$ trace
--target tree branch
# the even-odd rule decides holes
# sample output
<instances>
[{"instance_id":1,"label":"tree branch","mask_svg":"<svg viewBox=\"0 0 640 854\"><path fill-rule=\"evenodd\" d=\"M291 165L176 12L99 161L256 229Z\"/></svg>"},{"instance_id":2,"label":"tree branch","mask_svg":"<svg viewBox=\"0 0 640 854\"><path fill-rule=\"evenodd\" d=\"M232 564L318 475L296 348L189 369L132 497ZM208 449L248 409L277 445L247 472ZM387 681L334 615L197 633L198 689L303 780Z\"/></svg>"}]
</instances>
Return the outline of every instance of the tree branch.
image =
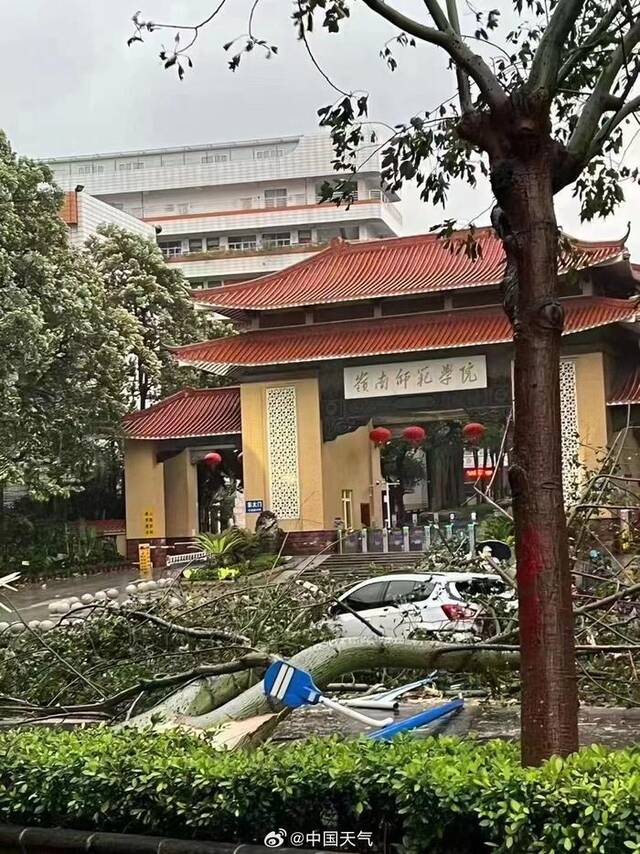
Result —
<instances>
[{"instance_id":1,"label":"tree branch","mask_svg":"<svg viewBox=\"0 0 640 854\"><path fill-rule=\"evenodd\" d=\"M252 646L250 639L245 636L218 629L190 627L171 622L148 612L124 609L117 612L118 616L143 622L150 622L168 630L176 633L198 638L220 640L244 648ZM60 618L59 623L71 614L77 614L79 610L103 611L109 614L113 613L109 607L98 603L92 603L68 612Z\"/></svg>"},{"instance_id":2,"label":"tree branch","mask_svg":"<svg viewBox=\"0 0 640 854\"><path fill-rule=\"evenodd\" d=\"M240 672L258 667L266 668L276 659L272 656L265 653L251 653L236 660L212 665L198 665L189 671L144 679L98 702L63 707L67 714L103 712L112 710L123 703L136 698L139 694L159 689L178 685L207 677ZM52 708L42 708L47 715L51 714Z\"/></svg>"},{"instance_id":3,"label":"tree branch","mask_svg":"<svg viewBox=\"0 0 640 854\"><path fill-rule=\"evenodd\" d=\"M600 152L601 147L617 126L629 116L636 112L640 111L640 95L629 101L616 113L607 121L596 135L589 150L588 156L589 160Z\"/></svg>"},{"instance_id":4,"label":"tree branch","mask_svg":"<svg viewBox=\"0 0 640 854\"><path fill-rule=\"evenodd\" d=\"M465 671L482 672L491 667L517 667L519 658L516 652L494 650L493 645L476 649L472 646L453 645L421 640L406 640L391 638L359 638L349 637L322 642L301 651L289 659L289 663L307 670L320 689L346 673L383 668L414 668L426 673L436 665L449 672ZM230 720L237 720L274 711L273 704L265 695L263 685L259 683L224 705L206 714L181 718L180 722L199 729L208 728Z\"/></svg>"},{"instance_id":5,"label":"tree branch","mask_svg":"<svg viewBox=\"0 0 640 854\"><path fill-rule=\"evenodd\" d=\"M150 613L139 611L121 611L120 615L144 621L148 621L160 626L165 629L189 636L193 637L226 641L241 646L251 646L250 639L242 635L237 634L216 629L207 629L183 626L170 622Z\"/></svg>"},{"instance_id":6,"label":"tree branch","mask_svg":"<svg viewBox=\"0 0 640 854\"><path fill-rule=\"evenodd\" d=\"M619 2L616 0L612 6L603 16L598 24L593 30L587 39L582 42L571 54L565 61L558 73L558 83L561 84L571 72L579 61L593 48L600 43L601 37L608 34L609 28L618 14L622 11Z\"/></svg>"},{"instance_id":7,"label":"tree branch","mask_svg":"<svg viewBox=\"0 0 640 854\"><path fill-rule=\"evenodd\" d=\"M544 92L546 99L550 101L554 93L558 78L562 48L582 10L586 0L559 0L551 18L545 29L535 54L526 87L529 92Z\"/></svg>"},{"instance_id":8,"label":"tree branch","mask_svg":"<svg viewBox=\"0 0 640 854\"><path fill-rule=\"evenodd\" d=\"M601 73L592 93L587 100L571 136L567 147L569 155L579 163L585 163L588 159L591 142L596 134L601 117L608 110L612 109L611 100L612 88L620 71L640 41L640 18L638 18L629 29L618 46L613 52L608 63ZM631 85L635 81L640 73L640 66L631 78ZM605 142L604 137L600 143Z\"/></svg>"},{"instance_id":9,"label":"tree branch","mask_svg":"<svg viewBox=\"0 0 640 854\"><path fill-rule=\"evenodd\" d=\"M443 31L424 25L395 9L382 0L363 0L366 6L383 18L407 33L422 41L442 47L449 55L456 65L466 71L478 86L489 106L495 109L504 107L508 100L506 93L498 79L481 57L470 50L447 22L447 30ZM433 4L433 0L429 0L428 8Z\"/></svg>"},{"instance_id":10,"label":"tree branch","mask_svg":"<svg viewBox=\"0 0 640 854\"><path fill-rule=\"evenodd\" d=\"M473 104L469 80L467 73L460 67L456 64L456 73L461 111L463 114L473 111ZM461 33L456 0L446 0L450 25L458 37L461 37ZM431 0L424 0L430 7Z\"/></svg>"},{"instance_id":11,"label":"tree branch","mask_svg":"<svg viewBox=\"0 0 640 854\"><path fill-rule=\"evenodd\" d=\"M603 598L594 601L578 608L573 611L575 617L589 612L603 608L620 600L636 592L640 591L640 582L621 589L615 593Z\"/></svg>"}]
</instances>

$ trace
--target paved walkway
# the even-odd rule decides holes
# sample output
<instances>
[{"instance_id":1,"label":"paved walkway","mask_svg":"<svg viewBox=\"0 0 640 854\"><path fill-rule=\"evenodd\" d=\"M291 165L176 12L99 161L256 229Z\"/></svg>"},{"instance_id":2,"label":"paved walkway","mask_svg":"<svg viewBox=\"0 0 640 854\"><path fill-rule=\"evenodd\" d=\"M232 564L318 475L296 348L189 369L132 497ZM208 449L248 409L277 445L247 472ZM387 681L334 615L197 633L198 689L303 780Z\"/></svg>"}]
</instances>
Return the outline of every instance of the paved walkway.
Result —
<instances>
[{"instance_id":1,"label":"paved walkway","mask_svg":"<svg viewBox=\"0 0 640 854\"><path fill-rule=\"evenodd\" d=\"M128 569L54 581L23 585L14 593L8 593L8 597L26 620L40 620L49 618L48 606L51 602L71 596L81 597L85 593L93 594L98 591L114 587L122 591L122 598L127 598L123 588L138 577L137 570ZM11 622L18 619L17 615L1 612L0 621Z\"/></svg>"}]
</instances>

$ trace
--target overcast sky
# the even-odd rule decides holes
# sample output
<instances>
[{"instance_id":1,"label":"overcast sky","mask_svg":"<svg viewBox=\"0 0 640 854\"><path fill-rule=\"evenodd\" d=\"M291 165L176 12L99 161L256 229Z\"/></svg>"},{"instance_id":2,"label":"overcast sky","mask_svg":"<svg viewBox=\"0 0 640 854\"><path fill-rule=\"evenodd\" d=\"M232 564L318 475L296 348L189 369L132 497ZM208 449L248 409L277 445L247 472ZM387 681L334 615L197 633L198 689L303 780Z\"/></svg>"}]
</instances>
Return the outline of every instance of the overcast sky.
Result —
<instances>
[{"instance_id":1,"label":"overcast sky","mask_svg":"<svg viewBox=\"0 0 640 854\"><path fill-rule=\"evenodd\" d=\"M172 71L164 71L157 55L163 40L170 44L173 36L156 32L143 44L127 48L126 39L132 32L131 16L140 6L143 19L193 24L206 16L218 0L23 0L13 5L0 32L1 60L4 67L1 123L18 152L38 157L199 144L218 141L316 132L318 107L334 101L335 94L312 66L290 22L291 0L261 0L255 22L256 34L279 46L279 54L266 62L257 52L244 58L239 71L231 73L221 44L246 31L250 0L227 0L227 6L191 51L194 67L181 83ZM394 124L432 107L454 93L453 82L438 49L427 46L397 51L400 68L392 75L378 55L381 47L396 31L372 13L355 3L356 12L337 37L318 32L311 37L315 54L337 84L348 90L361 89L369 91L372 118ZM412 190L404 192L405 233L417 233L449 216L468 221L491 204L487 187L473 191L467 188L453 190L446 211L421 204ZM640 204L640 190L626 187L628 199L612 219L581 226L569 191L558 200L558 221L570 234L601 239L620 237ZM629 242L634 258L640 261L640 217L636 216ZM425 9L421 0L399 0L403 10L421 15ZM640 165L640 144L634 143L626 157L628 165ZM487 221L486 213L477 222Z\"/></svg>"}]
</instances>

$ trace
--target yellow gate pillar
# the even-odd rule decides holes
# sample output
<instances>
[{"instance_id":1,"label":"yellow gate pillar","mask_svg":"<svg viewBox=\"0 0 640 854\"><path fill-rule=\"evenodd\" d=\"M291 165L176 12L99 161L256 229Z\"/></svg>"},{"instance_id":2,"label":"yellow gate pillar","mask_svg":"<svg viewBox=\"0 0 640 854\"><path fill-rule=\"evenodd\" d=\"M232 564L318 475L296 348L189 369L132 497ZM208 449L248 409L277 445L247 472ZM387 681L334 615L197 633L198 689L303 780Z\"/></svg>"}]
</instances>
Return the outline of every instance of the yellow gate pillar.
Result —
<instances>
[{"instance_id":1,"label":"yellow gate pillar","mask_svg":"<svg viewBox=\"0 0 640 854\"><path fill-rule=\"evenodd\" d=\"M138 544L147 543L152 546L152 558L155 565L164 565L165 551L158 547L166 545L164 477L163 464L156 461L156 447L154 441L128 440L125 444L125 491L126 513L127 556L130 561L138 561Z\"/></svg>"},{"instance_id":2,"label":"yellow gate pillar","mask_svg":"<svg viewBox=\"0 0 640 854\"><path fill-rule=\"evenodd\" d=\"M190 539L198 533L198 505L197 466L191 463L189 448L164 462L164 484L165 504L166 536L169 541Z\"/></svg>"}]
</instances>

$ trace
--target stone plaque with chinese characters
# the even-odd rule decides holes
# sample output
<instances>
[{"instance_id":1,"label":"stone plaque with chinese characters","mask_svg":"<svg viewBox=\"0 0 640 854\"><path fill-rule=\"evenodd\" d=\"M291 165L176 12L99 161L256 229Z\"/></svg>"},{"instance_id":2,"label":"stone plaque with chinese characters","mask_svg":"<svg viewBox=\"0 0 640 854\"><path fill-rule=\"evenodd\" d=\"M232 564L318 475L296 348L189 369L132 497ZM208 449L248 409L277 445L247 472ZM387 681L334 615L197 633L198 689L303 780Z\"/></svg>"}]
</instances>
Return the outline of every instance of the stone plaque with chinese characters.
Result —
<instances>
[{"instance_id":1,"label":"stone plaque with chinese characters","mask_svg":"<svg viewBox=\"0 0 640 854\"><path fill-rule=\"evenodd\" d=\"M435 360L427 360L352 367L344 368L344 393L346 399L378 397L409 394L419 394L487 387L486 359L483 354L464 357L454 357Z\"/></svg>"}]
</instances>

